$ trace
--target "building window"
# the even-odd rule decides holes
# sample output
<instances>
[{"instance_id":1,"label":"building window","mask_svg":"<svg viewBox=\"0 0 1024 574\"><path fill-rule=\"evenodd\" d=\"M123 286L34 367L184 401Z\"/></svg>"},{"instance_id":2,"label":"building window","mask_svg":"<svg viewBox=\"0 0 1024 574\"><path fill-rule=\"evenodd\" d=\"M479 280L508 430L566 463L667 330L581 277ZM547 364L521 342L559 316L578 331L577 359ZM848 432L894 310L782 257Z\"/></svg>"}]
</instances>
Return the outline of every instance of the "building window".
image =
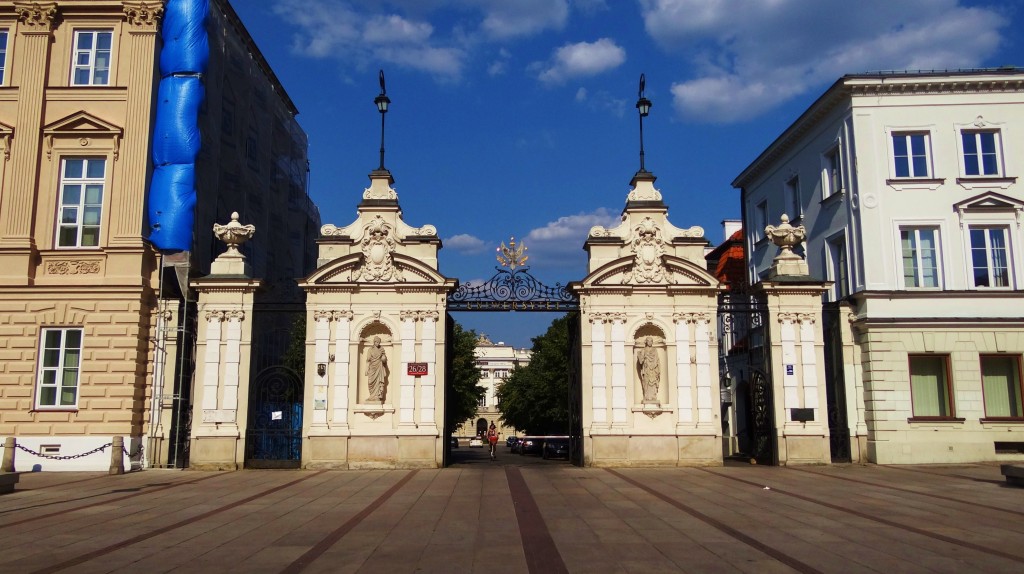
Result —
<instances>
[{"instance_id":1,"label":"building window","mask_svg":"<svg viewBox=\"0 0 1024 574\"><path fill-rule=\"evenodd\" d=\"M999 154L999 132L990 130L966 130L961 132L963 150L964 172L965 176L997 176L1001 174L1001 170Z\"/></svg>"},{"instance_id":2,"label":"building window","mask_svg":"<svg viewBox=\"0 0 1024 574\"><path fill-rule=\"evenodd\" d=\"M1006 227L970 227L969 234L971 249L973 287L1005 288L1010 287L1008 242L1008 233Z\"/></svg>"},{"instance_id":3,"label":"building window","mask_svg":"<svg viewBox=\"0 0 1024 574\"><path fill-rule=\"evenodd\" d=\"M953 416L953 412L947 370L947 357L943 355L910 355L909 362L913 417L935 417L948 418Z\"/></svg>"},{"instance_id":4,"label":"building window","mask_svg":"<svg viewBox=\"0 0 1024 574\"><path fill-rule=\"evenodd\" d=\"M486 395L484 395L478 398L478 407L483 408L487 407L487 402Z\"/></svg>"},{"instance_id":5,"label":"building window","mask_svg":"<svg viewBox=\"0 0 1024 574\"><path fill-rule=\"evenodd\" d=\"M833 295L833 300L838 300L843 298L850 294L847 256L845 237L840 235L828 241L827 246L830 274L829 280L833 281L832 291Z\"/></svg>"},{"instance_id":6,"label":"building window","mask_svg":"<svg viewBox=\"0 0 1024 574\"><path fill-rule=\"evenodd\" d=\"M894 133L892 137L894 168L895 178L926 178L930 176L929 170L928 133Z\"/></svg>"},{"instance_id":7,"label":"building window","mask_svg":"<svg viewBox=\"0 0 1024 574\"><path fill-rule=\"evenodd\" d=\"M58 247L94 247L99 245L99 240L105 179L105 158L69 158L62 161L60 189L59 221L57 240Z\"/></svg>"},{"instance_id":8,"label":"building window","mask_svg":"<svg viewBox=\"0 0 1024 574\"><path fill-rule=\"evenodd\" d=\"M754 233L755 241L759 241L765 238L764 231L768 224L768 211L767 200L766 200L756 204L754 215Z\"/></svg>"},{"instance_id":9,"label":"building window","mask_svg":"<svg viewBox=\"0 0 1024 574\"><path fill-rule=\"evenodd\" d=\"M839 144L837 144L822 155L822 199L843 192L843 182L842 161Z\"/></svg>"},{"instance_id":10,"label":"building window","mask_svg":"<svg viewBox=\"0 0 1024 574\"><path fill-rule=\"evenodd\" d=\"M985 413L987 417L996 417L1019 418L1024 417L1024 410L1022 404L1020 364L1019 357L1007 356L981 356L980 360L985 404Z\"/></svg>"},{"instance_id":11,"label":"building window","mask_svg":"<svg viewBox=\"0 0 1024 574\"><path fill-rule=\"evenodd\" d=\"M784 191L787 213L792 221L800 219L803 215L802 210L803 210L800 191L800 182L798 176L794 176L785 182Z\"/></svg>"},{"instance_id":12,"label":"building window","mask_svg":"<svg viewBox=\"0 0 1024 574\"><path fill-rule=\"evenodd\" d=\"M8 30L4 29L0 29L0 85L4 85L6 77L6 68L7 70L6 62L8 38Z\"/></svg>"},{"instance_id":13,"label":"building window","mask_svg":"<svg viewBox=\"0 0 1024 574\"><path fill-rule=\"evenodd\" d=\"M77 327L69 329L42 329L37 396L37 404L38 408L57 407L77 407L77 401L81 362L83 331Z\"/></svg>"},{"instance_id":14,"label":"building window","mask_svg":"<svg viewBox=\"0 0 1024 574\"><path fill-rule=\"evenodd\" d=\"M72 85L81 86L104 86L109 84L110 76L112 45L112 30L81 30L75 32L74 43L74 59L72 67Z\"/></svg>"},{"instance_id":15,"label":"building window","mask_svg":"<svg viewBox=\"0 0 1024 574\"><path fill-rule=\"evenodd\" d=\"M934 228L901 228L901 239L904 286L908 288L938 288L939 284L938 230Z\"/></svg>"}]
</instances>

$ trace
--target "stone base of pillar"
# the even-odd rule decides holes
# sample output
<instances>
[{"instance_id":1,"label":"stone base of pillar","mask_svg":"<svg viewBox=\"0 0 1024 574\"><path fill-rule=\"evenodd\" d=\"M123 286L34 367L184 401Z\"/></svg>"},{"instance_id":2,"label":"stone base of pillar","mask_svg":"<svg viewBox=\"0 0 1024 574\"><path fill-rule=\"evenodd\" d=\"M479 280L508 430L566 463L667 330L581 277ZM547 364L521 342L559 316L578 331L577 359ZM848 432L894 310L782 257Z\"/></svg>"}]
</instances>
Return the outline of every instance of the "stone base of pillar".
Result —
<instances>
[{"instance_id":1,"label":"stone base of pillar","mask_svg":"<svg viewBox=\"0 0 1024 574\"><path fill-rule=\"evenodd\" d=\"M192 441L189 458L189 467L194 470L237 470L243 467L243 452L244 444L237 435L233 436L204 436L196 434Z\"/></svg>"},{"instance_id":2,"label":"stone base of pillar","mask_svg":"<svg viewBox=\"0 0 1024 574\"><path fill-rule=\"evenodd\" d=\"M721 437L712 433L678 436L672 435L591 435L585 442L587 465L601 467L665 467L688 466L721 466L723 462Z\"/></svg>"},{"instance_id":3,"label":"stone base of pillar","mask_svg":"<svg viewBox=\"0 0 1024 574\"><path fill-rule=\"evenodd\" d=\"M798 465L831 464L830 445L828 435L783 435L778 438L778 457L780 466Z\"/></svg>"}]
</instances>

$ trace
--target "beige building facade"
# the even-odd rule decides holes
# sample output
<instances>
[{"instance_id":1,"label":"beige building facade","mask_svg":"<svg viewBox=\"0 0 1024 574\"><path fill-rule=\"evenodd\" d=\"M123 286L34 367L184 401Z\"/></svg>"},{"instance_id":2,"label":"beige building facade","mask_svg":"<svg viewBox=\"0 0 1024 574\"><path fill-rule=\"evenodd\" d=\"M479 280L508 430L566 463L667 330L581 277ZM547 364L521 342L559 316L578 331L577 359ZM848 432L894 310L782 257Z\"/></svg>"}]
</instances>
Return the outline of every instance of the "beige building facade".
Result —
<instances>
[{"instance_id":1,"label":"beige building facade","mask_svg":"<svg viewBox=\"0 0 1024 574\"><path fill-rule=\"evenodd\" d=\"M110 453L95 450L125 436L125 466L166 465L175 455L169 444L174 419L188 407L192 363L179 360L179 350L189 356L195 348L180 336L197 310L170 294L191 275L207 275L217 247L207 240L188 252L162 256L147 240L147 195L152 170L151 153L165 1L63 0L56 2L0 2L0 38L4 43L0 97L0 376L0 436L16 438L18 470L107 470ZM205 80L209 105L198 120L203 132L203 146L198 159L196 237L205 237L214 221L225 222L232 210L242 210L248 219L286 213L292 229L316 228L319 217L305 195L305 137L293 119L296 112L226 0L214 0L208 18L211 41L211 69ZM277 180L296 180L296 208L244 205L245 197L270 198L268 184L255 183L242 170L232 171L233 157L245 157L245 140L221 132L225 94L230 91L237 107L246 109L255 91L266 97L261 124L278 126L296 170ZM312 258L303 266L304 238L264 237L249 253L266 267L275 241L290 248L277 254L278 264L298 257L293 277L311 268ZM271 157L271 133L253 139ZM187 431L179 434L177 458L187 454ZM245 55L244 70L231 70L230 60ZM185 269L179 282L171 258ZM57 459L90 451L94 453L77 459ZM262 163L260 149L252 148L253 160Z\"/></svg>"},{"instance_id":2,"label":"beige building facade","mask_svg":"<svg viewBox=\"0 0 1024 574\"><path fill-rule=\"evenodd\" d=\"M465 439L485 435L491 423L495 425L502 439L515 434L517 430L513 427L507 426L501 418L501 411L497 395L498 388L511 374L514 369L528 365L531 353L529 349L519 349L500 341L495 343L482 333L478 337L475 353L476 359L475 363L481 374L479 385L485 388L485 393L478 404L478 409L474 416L466 420L453 430L453 436ZM465 440L459 444L465 445Z\"/></svg>"}]
</instances>

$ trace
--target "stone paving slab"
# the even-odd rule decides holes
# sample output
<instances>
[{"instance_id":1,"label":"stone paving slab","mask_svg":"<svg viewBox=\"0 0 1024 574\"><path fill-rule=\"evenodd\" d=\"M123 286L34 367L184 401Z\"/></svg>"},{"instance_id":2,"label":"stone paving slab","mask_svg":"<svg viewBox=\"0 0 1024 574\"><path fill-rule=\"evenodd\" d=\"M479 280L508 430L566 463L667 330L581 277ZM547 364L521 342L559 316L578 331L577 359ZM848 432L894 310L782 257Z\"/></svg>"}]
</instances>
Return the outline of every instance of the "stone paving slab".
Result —
<instances>
[{"instance_id":1,"label":"stone paving slab","mask_svg":"<svg viewBox=\"0 0 1024 574\"><path fill-rule=\"evenodd\" d=\"M527 572L751 572L885 572L1024 572L1024 490L1006 485L997 464L897 467L846 465L784 468L753 466L698 468L576 468L566 465L480 465L433 470L289 471L245 471L221 473L148 470L117 476L95 473L25 473L15 491L0 498L0 573L209 572L486 572L492 574Z\"/></svg>"}]
</instances>

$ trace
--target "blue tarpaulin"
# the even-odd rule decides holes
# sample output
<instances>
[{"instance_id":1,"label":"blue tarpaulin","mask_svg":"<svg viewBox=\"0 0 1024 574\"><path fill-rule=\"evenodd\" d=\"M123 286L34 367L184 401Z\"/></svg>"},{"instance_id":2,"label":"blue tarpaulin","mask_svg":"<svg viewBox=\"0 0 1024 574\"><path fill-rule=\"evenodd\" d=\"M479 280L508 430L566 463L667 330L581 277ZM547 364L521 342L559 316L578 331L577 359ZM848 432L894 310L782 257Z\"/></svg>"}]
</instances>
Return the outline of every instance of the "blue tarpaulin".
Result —
<instances>
[{"instance_id":1,"label":"blue tarpaulin","mask_svg":"<svg viewBox=\"0 0 1024 574\"><path fill-rule=\"evenodd\" d=\"M160 56L160 81L153 133L153 170L148 201L148 212L151 242L162 251L191 251L196 200L195 177L195 163L201 144L198 116L205 95L202 74L206 72L209 59L209 41L207 35L207 21L210 0L167 0L162 28L163 46Z\"/></svg>"}]
</instances>

